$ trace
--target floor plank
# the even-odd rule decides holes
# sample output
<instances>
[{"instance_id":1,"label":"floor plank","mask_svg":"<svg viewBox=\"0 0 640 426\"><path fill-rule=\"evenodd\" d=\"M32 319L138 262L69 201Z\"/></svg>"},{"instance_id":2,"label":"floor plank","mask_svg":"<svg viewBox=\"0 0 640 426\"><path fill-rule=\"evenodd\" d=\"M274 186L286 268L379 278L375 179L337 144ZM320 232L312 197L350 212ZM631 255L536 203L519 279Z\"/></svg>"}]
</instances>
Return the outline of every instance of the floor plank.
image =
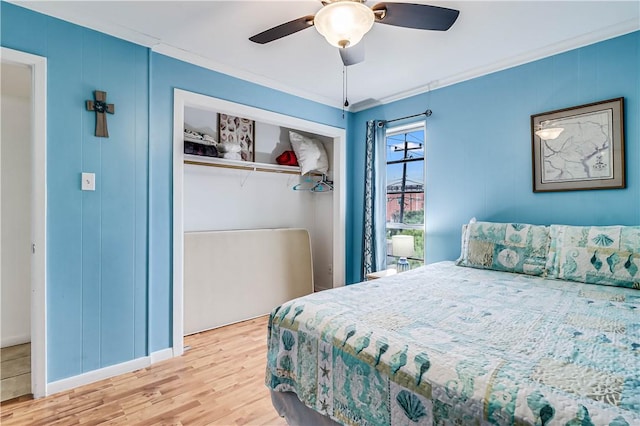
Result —
<instances>
[{"instance_id":1,"label":"floor plank","mask_svg":"<svg viewBox=\"0 0 640 426\"><path fill-rule=\"evenodd\" d=\"M183 356L158 363L150 367L37 400L21 398L2 403L0 407L0 422L3 426L16 425L248 425L268 425L285 426L286 422L277 415L271 404L268 390L265 385L267 316L185 337L185 345L191 346Z\"/></svg>"}]
</instances>

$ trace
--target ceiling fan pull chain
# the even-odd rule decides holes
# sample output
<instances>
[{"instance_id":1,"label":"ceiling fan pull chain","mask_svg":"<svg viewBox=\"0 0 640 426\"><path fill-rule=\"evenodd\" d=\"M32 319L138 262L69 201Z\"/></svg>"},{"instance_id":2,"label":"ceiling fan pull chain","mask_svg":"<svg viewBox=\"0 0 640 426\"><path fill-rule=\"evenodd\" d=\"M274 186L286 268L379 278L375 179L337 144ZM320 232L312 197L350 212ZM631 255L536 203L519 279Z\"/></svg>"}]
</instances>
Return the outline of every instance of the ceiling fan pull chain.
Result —
<instances>
[{"instance_id":1,"label":"ceiling fan pull chain","mask_svg":"<svg viewBox=\"0 0 640 426\"><path fill-rule=\"evenodd\" d=\"M343 96L344 102L342 106L342 117L344 120L345 112L345 108L349 106L349 103L347 97L347 67L343 65L343 88L342 86L343 92Z\"/></svg>"},{"instance_id":2,"label":"ceiling fan pull chain","mask_svg":"<svg viewBox=\"0 0 640 426\"><path fill-rule=\"evenodd\" d=\"M347 90L348 92L348 82L347 67L343 65L343 94L344 102L343 107L346 107L345 108L349 106L348 97Z\"/></svg>"},{"instance_id":3,"label":"ceiling fan pull chain","mask_svg":"<svg viewBox=\"0 0 640 426\"><path fill-rule=\"evenodd\" d=\"M346 67L343 66L343 81L342 83L343 99L345 99L345 71ZM343 103L342 108L342 118L344 119L345 108Z\"/></svg>"}]
</instances>

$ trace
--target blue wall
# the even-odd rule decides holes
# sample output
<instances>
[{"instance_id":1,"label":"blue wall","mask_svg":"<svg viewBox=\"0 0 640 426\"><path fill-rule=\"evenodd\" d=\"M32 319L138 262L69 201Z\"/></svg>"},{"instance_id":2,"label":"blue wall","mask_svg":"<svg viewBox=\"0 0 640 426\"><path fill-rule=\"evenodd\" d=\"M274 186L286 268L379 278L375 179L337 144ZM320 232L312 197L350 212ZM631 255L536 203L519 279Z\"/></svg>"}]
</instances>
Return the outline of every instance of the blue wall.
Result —
<instances>
[{"instance_id":1,"label":"blue wall","mask_svg":"<svg viewBox=\"0 0 640 426\"><path fill-rule=\"evenodd\" d=\"M222 74L208 70L159 54L152 54L151 59L152 78L151 83L150 136L151 151L150 162L150 242L149 263L151 324L150 347L151 352L170 346L172 329L171 306L172 195L171 176L172 172L173 88L178 88L304 119L341 128L345 127L341 109L330 107L260 86Z\"/></svg>"},{"instance_id":2,"label":"blue wall","mask_svg":"<svg viewBox=\"0 0 640 426\"><path fill-rule=\"evenodd\" d=\"M411 115L428 107L435 112L428 122L427 147L427 261L453 259L458 255L460 226L472 216L485 220L543 223L640 223L640 123L640 33L636 33L348 116L345 123L340 110L269 89L172 59L131 43L1 2L1 46L48 57L48 150L47 154L48 240L48 381L53 381L140 357L171 346L171 196L173 88L179 88L347 129L348 146L347 161L347 270L349 282L359 281L360 264L363 158L365 120ZM624 95L625 101L627 177L628 189L537 194L531 193L531 158L529 119L531 114ZM93 137L95 116L83 105L95 89L108 91L108 100L116 104L116 114L108 117L110 139ZM80 192L80 172L96 172L96 192Z\"/></svg>"},{"instance_id":3,"label":"blue wall","mask_svg":"<svg viewBox=\"0 0 640 426\"><path fill-rule=\"evenodd\" d=\"M347 282L360 281L363 176L365 124L369 119L390 119L414 114L430 107L434 114L427 120L426 165L426 252L427 262L458 258L461 225L474 216L479 220L496 221L510 221L545 224L640 224L640 31L502 71L357 113L350 123L348 153L348 199ZM617 97L625 97L627 189L546 193L532 193L530 115L538 113Z\"/></svg>"},{"instance_id":4,"label":"blue wall","mask_svg":"<svg viewBox=\"0 0 640 426\"><path fill-rule=\"evenodd\" d=\"M250 83L153 53L149 49L0 1L2 46L46 57L48 62L47 187L48 208L47 263L48 382L54 381L130 360L170 347L172 331L171 284L171 234L173 87L180 88L338 127L346 127L340 110ZM85 100L91 98L93 90L107 90L109 102L115 103L115 115L108 117L110 139L94 138L95 114L85 110ZM80 175L83 171L96 173L96 192L80 191Z\"/></svg>"},{"instance_id":5,"label":"blue wall","mask_svg":"<svg viewBox=\"0 0 640 426\"><path fill-rule=\"evenodd\" d=\"M1 3L3 46L46 57L48 62L47 133L47 251L48 382L147 355L147 250L148 60L147 49L97 32L34 13L7 3ZM85 100L92 98L94 89L108 91L107 100L115 104L115 115L108 117L109 139L94 137L95 114L85 110ZM83 171L96 173L96 192L80 191L80 175Z\"/></svg>"}]
</instances>

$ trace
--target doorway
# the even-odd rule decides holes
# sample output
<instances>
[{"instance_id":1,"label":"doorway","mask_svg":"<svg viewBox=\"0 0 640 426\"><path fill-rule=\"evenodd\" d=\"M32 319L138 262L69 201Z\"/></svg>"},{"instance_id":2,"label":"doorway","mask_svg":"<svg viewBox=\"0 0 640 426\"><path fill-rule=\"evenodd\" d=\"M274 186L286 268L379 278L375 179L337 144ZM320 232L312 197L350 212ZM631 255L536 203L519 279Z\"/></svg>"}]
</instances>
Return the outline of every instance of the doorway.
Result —
<instances>
[{"instance_id":1,"label":"doorway","mask_svg":"<svg viewBox=\"0 0 640 426\"><path fill-rule=\"evenodd\" d=\"M0 69L1 83L1 113L2 118L0 155L1 259L1 286L2 298L0 343L1 375L1 400L3 401L31 393L31 354L30 311L31 255L31 223L30 216L23 213L31 211L32 188L31 181L31 156L32 144L28 143L31 139L32 106L31 68L23 64L10 63L3 61Z\"/></svg>"},{"instance_id":2,"label":"doorway","mask_svg":"<svg viewBox=\"0 0 640 426\"><path fill-rule=\"evenodd\" d=\"M46 396L45 258L46 200L46 59L41 57L9 49L3 48L0 68L2 100L1 104L0 185L0 284L1 322L0 339L2 370L2 401L31 394L35 397Z\"/></svg>"}]
</instances>

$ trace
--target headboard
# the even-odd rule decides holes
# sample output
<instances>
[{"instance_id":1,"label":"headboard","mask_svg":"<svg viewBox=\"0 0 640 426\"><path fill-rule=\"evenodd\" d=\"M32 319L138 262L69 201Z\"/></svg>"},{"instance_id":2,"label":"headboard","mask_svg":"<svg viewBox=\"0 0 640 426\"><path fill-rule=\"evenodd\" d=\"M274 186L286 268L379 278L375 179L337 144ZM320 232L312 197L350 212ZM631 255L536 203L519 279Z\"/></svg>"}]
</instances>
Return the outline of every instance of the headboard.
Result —
<instances>
[{"instance_id":1,"label":"headboard","mask_svg":"<svg viewBox=\"0 0 640 426\"><path fill-rule=\"evenodd\" d=\"M257 317L269 313L272 309L286 301L313 292L313 274L310 239L307 229L260 229L256 230L185 232L184 245L184 331L186 335Z\"/></svg>"}]
</instances>

